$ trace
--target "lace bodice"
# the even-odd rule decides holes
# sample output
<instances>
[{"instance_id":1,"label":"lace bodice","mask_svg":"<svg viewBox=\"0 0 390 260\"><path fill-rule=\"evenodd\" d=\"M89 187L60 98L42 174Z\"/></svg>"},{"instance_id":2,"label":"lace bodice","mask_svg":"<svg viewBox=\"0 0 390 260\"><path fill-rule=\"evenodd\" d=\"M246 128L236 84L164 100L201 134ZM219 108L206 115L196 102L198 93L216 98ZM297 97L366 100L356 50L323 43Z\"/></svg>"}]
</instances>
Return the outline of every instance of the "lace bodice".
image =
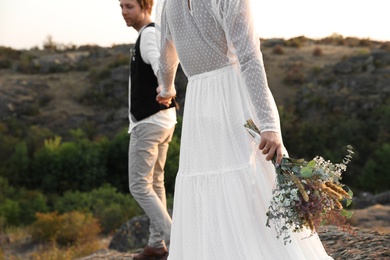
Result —
<instances>
[{"instance_id":1,"label":"lace bodice","mask_svg":"<svg viewBox=\"0 0 390 260\"><path fill-rule=\"evenodd\" d=\"M174 93L174 77L179 60L187 77L214 70L235 62L239 62L243 78L260 122L260 131L280 131L279 115L274 99L269 89L264 68L259 39L255 31L249 0L162 0L157 7L156 23L161 35L158 34L160 51L160 74L163 85L163 95Z\"/></svg>"}]
</instances>

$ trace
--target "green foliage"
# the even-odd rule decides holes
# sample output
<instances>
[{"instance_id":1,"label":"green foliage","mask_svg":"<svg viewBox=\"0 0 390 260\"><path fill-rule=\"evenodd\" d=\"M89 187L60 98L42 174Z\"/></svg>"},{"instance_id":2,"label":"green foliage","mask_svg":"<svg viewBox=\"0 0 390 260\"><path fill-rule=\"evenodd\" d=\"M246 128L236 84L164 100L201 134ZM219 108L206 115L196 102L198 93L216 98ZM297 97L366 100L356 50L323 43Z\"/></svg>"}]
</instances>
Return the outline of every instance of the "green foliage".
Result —
<instances>
[{"instance_id":1,"label":"green foliage","mask_svg":"<svg viewBox=\"0 0 390 260\"><path fill-rule=\"evenodd\" d=\"M125 194L119 192L113 187L109 185L105 185L101 187L88 192L69 191L65 193L63 197L59 198L56 202L54 208L61 213L70 211L91 212L95 218L99 220L103 232L108 234L109 233L117 228L126 221L131 218L142 213L142 211L137 202L131 197L129 193Z\"/></svg>"},{"instance_id":2,"label":"green foliage","mask_svg":"<svg viewBox=\"0 0 390 260\"><path fill-rule=\"evenodd\" d=\"M14 200L6 198L0 202L0 217L3 217L8 225L17 225L19 224L18 221L20 214L20 206L18 202Z\"/></svg>"},{"instance_id":3,"label":"green foliage","mask_svg":"<svg viewBox=\"0 0 390 260\"><path fill-rule=\"evenodd\" d=\"M29 165L30 161L28 156L28 152L26 142L23 142L23 141L15 145L15 150L8 162L7 166L8 170L7 177L10 182L14 185L16 185L25 186L27 181L29 180L25 178L26 173L29 171Z\"/></svg>"},{"instance_id":4,"label":"green foliage","mask_svg":"<svg viewBox=\"0 0 390 260\"><path fill-rule=\"evenodd\" d=\"M15 150L15 147L19 141L18 140L18 139L11 136L7 136L6 134L0 132L0 176L6 177L6 176L10 175L7 173L11 170L8 165L8 161L13 154Z\"/></svg>"},{"instance_id":5,"label":"green foliage","mask_svg":"<svg viewBox=\"0 0 390 260\"><path fill-rule=\"evenodd\" d=\"M107 145L105 149L106 149L106 154L107 162L106 166L109 171L109 176L107 179L108 183L115 187L121 192L125 193L129 193L128 176L128 154L129 140L130 136L127 128L123 128Z\"/></svg>"},{"instance_id":6,"label":"green foliage","mask_svg":"<svg viewBox=\"0 0 390 260\"><path fill-rule=\"evenodd\" d=\"M175 180L178 170L178 166L180 151L180 140L177 135L174 135L168 149L167 159L164 170L165 172L165 183L166 191L169 195L174 193Z\"/></svg>"},{"instance_id":7,"label":"green foliage","mask_svg":"<svg viewBox=\"0 0 390 260\"><path fill-rule=\"evenodd\" d=\"M376 193L390 190L390 166L388 162L390 155L390 143L385 143L377 149L374 153L372 157L369 158L363 170L363 174L359 177L360 184L367 189Z\"/></svg>"},{"instance_id":8,"label":"green foliage","mask_svg":"<svg viewBox=\"0 0 390 260\"><path fill-rule=\"evenodd\" d=\"M61 143L61 137L56 137L53 139L46 140L44 148L36 152L33 158L31 180L32 184L41 187L44 192L61 194L66 191L71 189L83 191L90 190L101 185L102 181L106 178L105 160L102 156L102 147L100 143L96 142L91 142L87 140L82 140L75 142L67 142Z\"/></svg>"},{"instance_id":9,"label":"green foliage","mask_svg":"<svg viewBox=\"0 0 390 260\"><path fill-rule=\"evenodd\" d=\"M175 180L178 170L179 159L180 153L180 143L182 124L182 117L178 115L177 118L177 122L172 140L169 145L167 156L167 158L164 170L165 172L165 183L166 191L168 195L173 195L174 192Z\"/></svg>"},{"instance_id":10,"label":"green foliage","mask_svg":"<svg viewBox=\"0 0 390 260\"><path fill-rule=\"evenodd\" d=\"M11 224L15 224L20 213L20 210L19 203L13 199L15 195L16 191L12 186L10 186L7 179L0 177L0 218L2 222L2 225Z\"/></svg>"},{"instance_id":11,"label":"green foliage","mask_svg":"<svg viewBox=\"0 0 390 260\"><path fill-rule=\"evenodd\" d=\"M4 218L3 219L6 225L27 225L32 223L35 219L35 212L46 212L49 210L46 197L40 192L35 190L26 190L22 188L17 189L9 185L7 179L1 178L0 176L0 218Z\"/></svg>"},{"instance_id":12,"label":"green foliage","mask_svg":"<svg viewBox=\"0 0 390 260\"><path fill-rule=\"evenodd\" d=\"M22 189L16 198L20 206L20 214L17 220L17 225L28 225L35 221L37 212L44 213L49 211L48 202L47 204L47 199L40 191L32 190L28 190Z\"/></svg>"}]
</instances>

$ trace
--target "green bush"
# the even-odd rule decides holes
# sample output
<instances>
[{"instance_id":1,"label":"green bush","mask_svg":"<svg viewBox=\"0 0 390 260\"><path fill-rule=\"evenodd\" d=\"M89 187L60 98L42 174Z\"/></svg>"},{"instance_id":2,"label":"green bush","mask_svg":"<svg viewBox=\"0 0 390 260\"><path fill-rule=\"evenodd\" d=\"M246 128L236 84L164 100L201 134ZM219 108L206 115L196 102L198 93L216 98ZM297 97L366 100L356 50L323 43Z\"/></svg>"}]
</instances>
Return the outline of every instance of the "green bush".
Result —
<instances>
[{"instance_id":1,"label":"green bush","mask_svg":"<svg viewBox=\"0 0 390 260\"><path fill-rule=\"evenodd\" d=\"M113 203L115 204L108 205L108 206L101 209L101 210L102 211L97 213L100 225L103 233L108 234L120 227L122 224L129 220L130 216L126 211L129 209L123 207L125 207L125 205L121 205L117 204Z\"/></svg>"},{"instance_id":2,"label":"green bush","mask_svg":"<svg viewBox=\"0 0 390 260\"><path fill-rule=\"evenodd\" d=\"M168 149L167 159L164 170L165 172L165 182L166 192L173 195L174 192L175 180L178 170L179 159L180 151L180 140L178 136L174 135Z\"/></svg>"},{"instance_id":3,"label":"green bush","mask_svg":"<svg viewBox=\"0 0 390 260\"><path fill-rule=\"evenodd\" d=\"M73 211L88 212L92 213L95 218L99 220L103 232L107 234L114 230L129 219L142 213L142 211L137 202L133 199L129 193L125 194L120 193L113 187L108 184L88 192L68 191L55 202L54 208L61 213Z\"/></svg>"},{"instance_id":4,"label":"green bush","mask_svg":"<svg viewBox=\"0 0 390 260\"><path fill-rule=\"evenodd\" d=\"M18 202L13 199L14 198L17 191L14 187L10 186L7 179L3 178L0 175L0 218L3 226L4 225L10 225L17 224L18 219L20 215L20 207Z\"/></svg>"},{"instance_id":5,"label":"green bush","mask_svg":"<svg viewBox=\"0 0 390 260\"><path fill-rule=\"evenodd\" d=\"M72 190L87 191L100 186L104 181L106 177L105 160L102 155L102 147L100 143L86 140L82 140L75 142L67 142L61 143L61 138L57 137L50 140L46 140L44 148L35 152L32 164L32 176L31 174L32 183L41 187L44 192L61 194L68 190Z\"/></svg>"},{"instance_id":6,"label":"green bush","mask_svg":"<svg viewBox=\"0 0 390 260\"><path fill-rule=\"evenodd\" d=\"M9 185L7 180L0 177L0 218L2 217L7 225L14 225L18 226L31 224L35 219L35 212L47 212L49 209L47 203L47 199L41 192L32 190L28 190L21 188L17 189Z\"/></svg>"},{"instance_id":7,"label":"green bush","mask_svg":"<svg viewBox=\"0 0 390 260\"><path fill-rule=\"evenodd\" d=\"M12 185L16 186L20 186L22 187L28 185L28 178L26 178L26 174L29 170L29 166L30 162L28 155L28 151L27 147L26 142L22 141L22 142L18 143L15 147L14 153L12 155L7 164L8 171L6 176Z\"/></svg>"},{"instance_id":8,"label":"green bush","mask_svg":"<svg viewBox=\"0 0 390 260\"><path fill-rule=\"evenodd\" d=\"M390 143L385 143L375 151L373 155L367 162L363 170L363 174L359 179L361 185L367 189L375 193L383 192L390 190L390 166L388 162L390 155Z\"/></svg>"},{"instance_id":9,"label":"green bush","mask_svg":"<svg viewBox=\"0 0 390 260\"><path fill-rule=\"evenodd\" d=\"M127 128L125 128L117 134L107 145L105 148L106 154L106 167L109 173L107 180L108 183L117 188L120 192L125 193L129 193L128 176L128 152L129 142L130 136Z\"/></svg>"},{"instance_id":10,"label":"green bush","mask_svg":"<svg viewBox=\"0 0 390 260\"><path fill-rule=\"evenodd\" d=\"M24 190L24 189L19 192L20 193L17 198L16 198L20 206L20 215L18 219L18 225L28 225L32 223L36 220L36 212L45 213L49 211L47 199L40 191L32 190Z\"/></svg>"},{"instance_id":11,"label":"green bush","mask_svg":"<svg viewBox=\"0 0 390 260\"><path fill-rule=\"evenodd\" d=\"M99 220L102 225L102 228L105 233L109 233L117 228L122 224L131 218L140 214L143 212L137 202L133 199L129 193L124 194L117 191L115 188L108 185L106 185L94 190L90 192L92 205L91 209L95 217ZM115 222L106 221L110 219L110 218L115 219ZM109 215L113 213L117 214L114 217Z\"/></svg>"},{"instance_id":12,"label":"green bush","mask_svg":"<svg viewBox=\"0 0 390 260\"><path fill-rule=\"evenodd\" d=\"M62 214L63 213L72 211L87 212L92 212L91 209L92 205L91 204L91 197L90 193L77 191L66 191L62 196L57 198L54 203L54 210L55 210Z\"/></svg>"},{"instance_id":13,"label":"green bush","mask_svg":"<svg viewBox=\"0 0 390 260\"><path fill-rule=\"evenodd\" d=\"M19 225L18 221L21 211L20 206L18 202L14 200L6 198L0 202L0 217L2 217L5 219L5 223L8 225Z\"/></svg>"}]
</instances>

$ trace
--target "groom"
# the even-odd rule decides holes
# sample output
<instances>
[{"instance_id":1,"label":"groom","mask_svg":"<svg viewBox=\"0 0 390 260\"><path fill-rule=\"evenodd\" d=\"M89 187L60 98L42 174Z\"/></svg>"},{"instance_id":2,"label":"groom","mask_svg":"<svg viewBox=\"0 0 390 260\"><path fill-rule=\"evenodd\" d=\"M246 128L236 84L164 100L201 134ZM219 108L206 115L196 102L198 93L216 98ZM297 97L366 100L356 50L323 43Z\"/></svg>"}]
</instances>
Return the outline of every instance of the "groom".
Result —
<instances>
[{"instance_id":1,"label":"groom","mask_svg":"<svg viewBox=\"0 0 390 260\"><path fill-rule=\"evenodd\" d=\"M141 253L134 255L133 260L160 259L167 259L168 253L166 245L169 241L169 237L171 225L171 219L167 211L164 178L164 168L169 144L172 138L176 122L176 113L174 99L162 105L156 101L158 82L157 78L159 66L158 62L159 54L156 44L154 25L151 20L151 15L153 0L119 0L123 17L128 27L133 27L139 34L131 55L131 72L129 84L129 133L131 133L129 149L129 185L131 193L150 219L150 234L148 244Z\"/></svg>"}]
</instances>

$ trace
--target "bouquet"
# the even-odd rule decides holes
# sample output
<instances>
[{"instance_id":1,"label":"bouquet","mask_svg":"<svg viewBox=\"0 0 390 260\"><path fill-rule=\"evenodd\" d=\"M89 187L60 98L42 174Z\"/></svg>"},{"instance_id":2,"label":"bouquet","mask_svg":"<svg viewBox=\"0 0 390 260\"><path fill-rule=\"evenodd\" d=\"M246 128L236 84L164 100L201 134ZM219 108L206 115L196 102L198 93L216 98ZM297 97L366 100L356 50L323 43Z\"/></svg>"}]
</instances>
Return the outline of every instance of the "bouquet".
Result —
<instances>
[{"instance_id":1,"label":"bouquet","mask_svg":"<svg viewBox=\"0 0 390 260\"><path fill-rule=\"evenodd\" d=\"M351 160L353 152L351 146L347 146L348 153L341 163L337 164L324 160L321 156L316 156L312 161L306 161L303 159L295 159L284 156L281 163L276 169L276 184L273 190L272 198L268 209L266 226L270 227L270 221L274 222L277 238L283 237L284 244L291 242L290 235L290 231L295 232L303 231L304 228L308 228L311 232L310 236L314 234L319 226L329 223L335 225L340 228L352 232L350 226L345 222L352 216L352 212L345 210L342 203L348 206L352 201L353 193L349 188L340 182L342 172L346 171L346 166ZM244 126L255 139L261 133L252 120L248 120ZM272 162L275 163L275 156Z\"/></svg>"}]
</instances>

